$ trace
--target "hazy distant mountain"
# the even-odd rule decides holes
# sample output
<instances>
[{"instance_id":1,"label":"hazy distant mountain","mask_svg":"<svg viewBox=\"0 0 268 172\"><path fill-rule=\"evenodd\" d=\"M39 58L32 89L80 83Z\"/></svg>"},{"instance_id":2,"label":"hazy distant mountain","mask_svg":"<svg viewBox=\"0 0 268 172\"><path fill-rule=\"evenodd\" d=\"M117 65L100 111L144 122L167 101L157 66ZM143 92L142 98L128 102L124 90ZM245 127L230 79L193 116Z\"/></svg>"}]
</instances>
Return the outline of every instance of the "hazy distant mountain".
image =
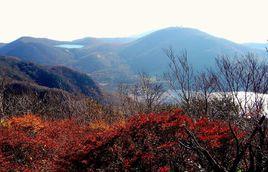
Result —
<instances>
[{"instance_id":1,"label":"hazy distant mountain","mask_svg":"<svg viewBox=\"0 0 268 172\"><path fill-rule=\"evenodd\" d=\"M137 38L131 37L127 37L111 38L102 38L86 37L88 38L84 38L72 41L72 43L79 44L86 46L98 45L103 44L123 44L131 42L135 40Z\"/></svg>"},{"instance_id":2,"label":"hazy distant mountain","mask_svg":"<svg viewBox=\"0 0 268 172\"><path fill-rule=\"evenodd\" d=\"M147 32L141 32L143 33L133 35L132 37L137 39L148 35L156 31L157 31L157 29L153 29L154 30L145 31ZM161 29L158 29L158 31L159 30Z\"/></svg>"},{"instance_id":3,"label":"hazy distant mountain","mask_svg":"<svg viewBox=\"0 0 268 172\"><path fill-rule=\"evenodd\" d=\"M0 77L4 77L8 78L12 80L27 82L50 88L55 88L63 90L73 94L79 95L79 94L87 96L97 100L101 97L101 92L96 84L89 76L62 66L48 67L41 66L30 62L25 62L20 60L16 58L8 57L0 57Z\"/></svg>"},{"instance_id":4,"label":"hazy distant mountain","mask_svg":"<svg viewBox=\"0 0 268 172\"><path fill-rule=\"evenodd\" d=\"M208 34L196 29L175 27L165 28L145 35L139 38L135 37L125 38L98 38L88 37L68 42L66 41L59 41L42 38L23 37L10 43L0 47L0 55L16 56L23 60L45 65L62 65L87 73L95 80L103 85L116 84L120 82L131 82L135 77L134 73L141 71L147 72L153 74L161 74L166 71L169 61L163 50L172 46L174 52L179 53L183 50L187 50L189 57L189 61L195 68L202 69L206 67L213 66L215 57L222 54L231 56L243 54L251 52L263 55L264 51L257 46L252 46L239 44L220 38Z\"/></svg>"},{"instance_id":5,"label":"hazy distant mountain","mask_svg":"<svg viewBox=\"0 0 268 172\"><path fill-rule=\"evenodd\" d=\"M104 43L118 44L122 44L131 42L135 40L137 38L131 37L124 37L120 38L99 38L100 41Z\"/></svg>"},{"instance_id":6,"label":"hazy distant mountain","mask_svg":"<svg viewBox=\"0 0 268 172\"><path fill-rule=\"evenodd\" d=\"M120 56L125 59L132 69L136 71L144 71L155 74L162 74L165 70L166 72L169 61L164 52L163 49L167 48L172 47L175 52L179 53L183 50L187 50L189 56L189 60L192 65L199 68L199 69L210 66L214 63L214 58L222 54L237 55L246 53L252 51L257 52L254 50L249 48L224 39L219 38L212 36L208 34L195 29L174 27L171 27L154 32L148 35L126 45L120 52Z\"/></svg>"},{"instance_id":7,"label":"hazy distant mountain","mask_svg":"<svg viewBox=\"0 0 268 172\"><path fill-rule=\"evenodd\" d=\"M13 56L18 57L23 60L45 65L63 65L77 69L78 69L84 72L92 72L101 69L110 67L111 63L115 63L114 53L117 46L111 45L113 44L105 45L95 38L87 38L82 40L78 40L73 42L64 42L41 38L26 37L22 37L0 48L0 55ZM80 48L69 48L76 45L84 45Z\"/></svg>"},{"instance_id":8,"label":"hazy distant mountain","mask_svg":"<svg viewBox=\"0 0 268 172\"><path fill-rule=\"evenodd\" d=\"M4 46L6 44L4 43L0 43L0 48Z\"/></svg>"},{"instance_id":9,"label":"hazy distant mountain","mask_svg":"<svg viewBox=\"0 0 268 172\"><path fill-rule=\"evenodd\" d=\"M31 61L36 63L48 65L62 64L66 64L71 62L73 60L73 56L71 52L65 50L60 48L54 47L54 45L61 44L62 42L53 40L36 38L26 37L22 37L0 48L0 55L15 56L27 61Z\"/></svg>"},{"instance_id":10,"label":"hazy distant mountain","mask_svg":"<svg viewBox=\"0 0 268 172\"><path fill-rule=\"evenodd\" d=\"M252 48L262 50L266 50L267 47L268 49L268 43L245 43L242 45Z\"/></svg>"},{"instance_id":11,"label":"hazy distant mountain","mask_svg":"<svg viewBox=\"0 0 268 172\"><path fill-rule=\"evenodd\" d=\"M98 45L102 43L96 38L92 37L87 37L85 38L74 40L71 42L74 44L78 44L86 46L89 46Z\"/></svg>"},{"instance_id":12,"label":"hazy distant mountain","mask_svg":"<svg viewBox=\"0 0 268 172\"><path fill-rule=\"evenodd\" d=\"M91 42L87 39L78 41L70 42L65 42L39 38L23 37L0 48L0 55L13 56L19 57L20 59L44 65L62 65L90 74L96 80L106 85L108 80L110 84L115 82L117 83L121 81L129 80L129 72L128 67L124 64L122 59L118 56L117 51L121 44L104 43L99 40L92 38ZM76 45L84 45L80 48L68 48Z\"/></svg>"}]
</instances>

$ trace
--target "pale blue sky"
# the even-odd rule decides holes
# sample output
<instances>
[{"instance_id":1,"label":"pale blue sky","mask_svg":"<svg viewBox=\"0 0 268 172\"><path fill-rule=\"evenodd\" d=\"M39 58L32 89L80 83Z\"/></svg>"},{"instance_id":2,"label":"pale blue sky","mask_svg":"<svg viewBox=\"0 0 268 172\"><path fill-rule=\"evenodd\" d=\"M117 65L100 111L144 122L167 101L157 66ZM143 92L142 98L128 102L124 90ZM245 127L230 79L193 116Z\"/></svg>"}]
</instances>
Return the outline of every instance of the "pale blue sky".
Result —
<instances>
[{"instance_id":1,"label":"pale blue sky","mask_svg":"<svg viewBox=\"0 0 268 172\"><path fill-rule=\"evenodd\" d=\"M44 37L62 40L71 40L88 36L103 37L120 37L138 34L150 30L172 26L180 26L196 28L217 36L226 38L236 42L265 42L268 38L268 0L0 0L0 42L8 42L22 36L27 36Z\"/></svg>"}]
</instances>

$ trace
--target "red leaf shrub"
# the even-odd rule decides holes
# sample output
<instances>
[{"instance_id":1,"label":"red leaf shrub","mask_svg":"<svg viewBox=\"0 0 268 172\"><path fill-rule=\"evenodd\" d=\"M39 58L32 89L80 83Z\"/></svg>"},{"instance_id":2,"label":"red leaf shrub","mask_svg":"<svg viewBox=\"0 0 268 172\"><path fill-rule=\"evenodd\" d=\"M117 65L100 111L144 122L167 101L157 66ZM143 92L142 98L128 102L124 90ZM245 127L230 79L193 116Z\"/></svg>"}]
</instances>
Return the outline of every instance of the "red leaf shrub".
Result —
<instances>
[{"instance_id":1,"label":"red leaf shrub","mask_svg":"<svg viewBox=\"0 0 268 172\"><path fill-rule=\"evenodd\" d=\"M187 141L189 138L185 131L185 127L193 131L204 145L210 150L217 151L223 151L227 150L224 146L231 143L232 139L227 122L212 120L205 118L201 118L195 121L185 115L179 109L172 112L157 114L143 114L136 116L134 116L127 121L125 126L118 127L110 131L102 133L99 137L103 141L97 144L90 142L79 154L75 153L68 156L65 159L67 163L61 165L65 168L69 168L69 170L94 171L97 169L108 170L130 170L151 171L155 171L167 169L167 167L173 170L193 170L197 168L193 162L197 157L192 154L179 144L179 140L183 140Z\"/></svg>"},{"instance_id":2,"label":"red leaf shrub","mask_svg":"<svg viewBox=\"0 0 268 172\"><path fill-rule=\"evenodd\" d=\"M4 169L4 171L13 170L22 170L49 171L56 168L55 166L60 157L65 155L70 151L76 150L83 141L86 135L88 134L85 127L79 125L73 120L51 121L47 121L43 120L39 117L34 115L27 115L20 117L14 117L6 121L4 125L0 126L0 164L2 164L0 170Z\"/></svg>"},{"instance_id":3,"label":"red leaf shrub","mask_svg":"<svg viewBox=\"0 0 268 172\"><path fill-rule=\"evenodd\" d=\"M168 171L172 170L183 171L192 171L198 168L195 163L198 157L191 152L180 145L178 141L188 141L189 137L185 130L187 128L195 133L201 144L209 150L219 153L219 156L229 151L232 140L229 129L228 124L223 121L211 120L207 118L193 119L185 115L179 110L172 110L174 111L157 114L142 114L134 116L123 122L119 121L111 126L103 122L99 121L88 124L79 124L73 119L49 121L51 120L44 120L34 115L28 115L21 117L15 117L8 119L0 124L0 171L7 171L11 169L25 171L60 171L64 170L68 171L95 171L98 169L112 171L128 170L151 171ZM235 133L239 131L238 128L234 128ZM243 137L240 133L239 137Z\"/></svg>"}]
</instances>

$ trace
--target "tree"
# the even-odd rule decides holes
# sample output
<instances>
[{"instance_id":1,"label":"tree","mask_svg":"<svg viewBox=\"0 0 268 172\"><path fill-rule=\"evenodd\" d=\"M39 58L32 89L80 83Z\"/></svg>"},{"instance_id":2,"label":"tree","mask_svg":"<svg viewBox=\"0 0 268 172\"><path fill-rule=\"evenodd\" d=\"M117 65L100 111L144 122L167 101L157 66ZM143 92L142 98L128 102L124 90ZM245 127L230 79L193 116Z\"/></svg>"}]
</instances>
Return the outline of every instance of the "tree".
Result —
<instances>
[{"instance_id":1,"label":"tree","mask_svg":"<svg viewBox=\"0 0 268 172\"><path fill-rule=\"evenodd\" d=\"M4 116L4 93L7 82L8 84L8 79L4 77L0 77L0 117Z\"/></svg>"},{"instance_id":2,"label":"tree","mask_svg":"<svg viewBox=\"0 0 268 172\"><path fill-rule=\"evenodd\" d=\"M123 111L132 114L141 112L144 113L156 112L159 108L162 103L163 103L164 99L163 95L165 91L163 85L156 80L153 79L149 74L143 73L139 73L138 79L136 84L132 85L127 85L123 84L119 85L118 90L119 95L121 99L121 105L119 106L123 107Z\"/></svg>"},{"instance_id":3,"label":"tree","mask_svg":"<svg viewBox=\"0 0 268 172\"><path fill-rule=\"evenodd\" d=\"M216 62L218 71L217 76L219 80L218 89L223 95L229 95L233 98L233 102L239 106L239 110L236 114L244 117L250 115L254 114L262 113L264 102L264 97L268 92L268 65L266 61L262 61L256 57L252 54L248 54L240 58L233 60L226 56L223 56L217 59Z\"/></svg>"},{"instance_id":4,"label":"tree","mask_svg":"<svg viewBox=\"0 0 268 172\"><path fill-rule=\"evenodd\" d=\"M194 86L193 87L194 79L194 72L192 67L188 62L188 56L187 51L183 51L180 55L176 55L173 50L174 49L170 48L165 50L165 52L167 56L170 60L169 68L169 72L165 74L165 77L168 82L169 85L171 90L176 94L176 97L178 97L177 102L183 104L187 107L185 109L189 115L190 108L193 94Z\"/></svg>"},{"instance_id":5,"label":"tree","mask_svg":"<svg viewBox=\"0 0 268 172\"><path fill-rule=\"evenodd\" d=\"M200 138L197 137L196 134L186 127L186 132L191 139L186 142L179 141L181 145L193 152L199 157L199 164L204 164L205 160L209 170L216 171L237 171L239 168L248 171L263 171L267 170L268 159L267 154L267 120L263 111L265 100L265 96L268 90L268 66L266 61L262 61L252 54L248 54L239 58L231 58L227 56L221 56L216 59L216 67L212 70L207 70L206 72L198 73L193 70L188 63L187 57L187 53L183 53L181 56L175 55L172 49L168 49L167 55L170 59L170 72L166 75L171 89L178 94L178 101L182 106L185 112L189 114L199 116L205 115L211 118L223 118L216 114L221 114L229 124L230 133L234 139L235 146L229 145L225 145L231 150L231 154L228 155L220 161L216 153L208 149L206 145L200 144ZM232 124L241 127L244 131L248 133L247 137L239 139ZM225 166L222 165L224 162Z\"/></svg>"},{"instance_id":6,"label":"tree","mask_svg":"<svg viewBox=\"0 0 268 172\"><path fill-rule=\"evenodd\" d=\"M268 66L266 61L262 61L251 53L238 58L231 58L227 56L221 56L216 59L216 67L202 72L196 72L188 62L187 52L185 51L180 55L175 55L172 49L169 49L165 51L170 61L169 72L165 75L171 89L178 97L177 101L188 114L192 114L215 116L217 113L222 114L221 109L214 109L219 106L215 103L224 103L224 105L228 105L224 111L227 118L233 117L229 115L242 116L252 116L253 113L257 114L262 113L265 101L264 99L265 95L268 91ZM227 113L226 109L230 108L230 113Z\"/></svg>"}]
</instances>

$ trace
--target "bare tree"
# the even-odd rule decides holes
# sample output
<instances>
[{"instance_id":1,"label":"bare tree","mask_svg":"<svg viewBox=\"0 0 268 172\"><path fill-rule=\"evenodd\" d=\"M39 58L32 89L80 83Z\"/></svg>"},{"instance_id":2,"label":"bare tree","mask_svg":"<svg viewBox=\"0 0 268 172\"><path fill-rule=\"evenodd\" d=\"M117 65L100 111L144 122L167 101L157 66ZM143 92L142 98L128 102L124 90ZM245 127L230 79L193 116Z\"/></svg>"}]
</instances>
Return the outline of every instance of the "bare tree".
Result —
<instances>
[{"instance_id":1,"label":"bare tree","mask_svg":"<svg viewBox=\"0 0 268 172\"><path fill-rule=\"evenodd\" d=\"M0 117L4 116L4 94L5 88L8 82L9 82L8 78L4 77L1 77L0 80Z\"/></svg>"},{"instance_id":2,"label":"bare tree","mask_svg":"<svg viewBox=\"0 0 268 172\"><path fill-rule=\"evenodd\" d=\"M3 79L1 79L0 82L0 118L2 116L4 112L3 107L3 93L5 88Z\"/></svg>"},{"instance_id":3,"label":"bare tree","mask_svg":"<svg viewBox=\"0 0 268 172\"><path fill-rule=\"evenodd\" d=\"M264 98L268 91L268 66L266 61L260 61L260 58L255 57L252 53L238 58L237 57L231 58L227 56L221 56L216 59L216 66L215 68L201 73L195 72L188 62L187 52L185 51L180 55L175 55L171 48L164 51L170 60L169 72L165 75L171 89L178 97L177 101L185 111L187 113L191 115L208 115L213 116L216 114L226 115L226 118L236 116L248 116L253 117L253 112L255 115L262 113L265 101ZM223 103L223 106L228 105L223 110L216 103Z\"/></svg>"},{"instance_id":4,"label":"bare tree","mask_svg":"<svg viewBox=\"0 0 268 172\"><path fill-rule=\"evenodd\" d=\"M249 171L263 171L267 170L268 159L267 154L268 146L267 133L267 120L263 112L265 95L268 91L268 66L266 61L262 61L251 53L239 58L230 58L227 56L221 56L216 61L216 67L212 70L200 73L194 73L187 60L187 53L180 56L174 55L172 49L168 49L166 54L170 59L170 72L166 75L171 89L178 94L179 100L183 102L187 106L182 106L187 113L199 115L206 114L211 117L215 114L220 114L226 117L229 122L230 133L234 139L235 143L235 151L221 161L217 159L217 155L210 151L204 146L200 142L193 132L186 128L186 132L190 138L189 142L180 141L180 144L186 148L196 153L199 158L200 164L205 160L208 167L203 167L207 170L218 171L237 171L240 167ZM242 126L244 130L248 132L248 136L239 140L234 131L231 124ZM228 166L222 166L228 162ZM233 146L229 148L233 151Z\"/></svg>"},{"instance_id":5,"label":"bare tree","mask_svg":"<svg viewBox=\"0 0 268 172\"><path fill-rule=\"evenodd\" d=\"M139 108L139 103L137 99L137 88L133 86L126 84L119 84L118 87L117 92L118 96L117 96L118 98L116 99L117 101L114 100L113 102L113 106L116 106L118 110L118 112L124 114L126 117L130 115L136 114Z\"/></svg>"},{"instance_id":6,"label":"bare tree","mask_svg":"<svg viewBox=\"0 0 268 172\"><path fill-rule=\"evenodd\" d=\"M194 85L194 72L192 67L188 62L188 56L187 51L183 51L180 55L176 55L173 50L174 49L170 48L165 50L165 52L167 56L170 60L169 68L169 72L165 74L165 77L168 82L169 85L171 90L176 94L176 97L178 97L177 101L178 103L182 103L186 106L185 110L190 110L191 108L191 100L193 95Z\"/></svg>"},{"instance_id":7,"label":"bare tree","mask_svg":"<svg viewBox=\"0 0 268 172\"><path fill-rule=\"evenodd\" d=\"M145 112L151 112L155 109L162 103L163 97L164 89L162 84L157 83L157 81L153 81L149 74L144 73L140 73L139 76L139 82L137 86L139 90L139 93L141 101L145 104Z\"/></svg>"},{"instance_id":8,"label":"bare tree","mask_svg":"<svg viewBox=\"0 0 268 172\"><path fill-rule=\"evenodd\" d=\"M209 71L204 71L206 72L201 72L201 73L196 75L194 83L195 87L194 91L195 91L193 98L192 98L197 104L201 102L204 103L201 105L196 107L201 107L202 105L202 111L201 109L202 114L209 114L211 113L210 102L213 97L213 92L217 91L218 80L216 75Z\"/></svg>"},{"instance_id":9,"label":"bare tree","mask_svg":"<svg viewBox=\"0 0 268 172\"><path fill-rule=\"evenodd\" d=\"M219 81L218 89L224 96L229 95L233 98L233 102L239 106L239 110L236 115L246 116L248 115L252 115L252 113L261 113L263 106L265 93L266 95L268 91L268 66L266 62L258 60L253 54L249 54L241 58L233 60L226 56L223 56L217 59L216 62L218 70L217 76Z\"/></svg>"},{"instance_id":10,"label":"bare tree","mask_svg":"<svg viewBox=\"0 0 268 172\"><path fill-rule=\"evenodd\" d=\"M164 99L163 95L165 91L164 90L163 85L156 80L155 80L149 75L145 73L139 73L139 75L137 83L133 85L125 85L123 84L119 85L118 92L120 96L121 100L121 105L120 105L124 110L126 112L131 114L140 112L147 113L154 112L158 111L158 110Z\"/></svg>"},{"instance_id":11,"label":"bare tree","mask_svg":"<svg viewBox=\"0 0 268 172\"><path fill-rule=\"evenodd\" d=\"M170 60L169 68L169 72L164 75L166 79L172 92L176 94L176 100L179 105L188 115L195 116L209 116L207 115L213 116L223 114L222 111L225 113L230 109L229 104L230 105L228 97L222 98L216 97L213 93L218 90L218 76L211 70L207 70L202 72L198 72L194 71L193 67L188 63L188 56L186 51L184 51L179 55L174 54L172 48L165 50L167 56ZM229 107L223 107L223 103Z\"/></svg>"}]
</instances>

